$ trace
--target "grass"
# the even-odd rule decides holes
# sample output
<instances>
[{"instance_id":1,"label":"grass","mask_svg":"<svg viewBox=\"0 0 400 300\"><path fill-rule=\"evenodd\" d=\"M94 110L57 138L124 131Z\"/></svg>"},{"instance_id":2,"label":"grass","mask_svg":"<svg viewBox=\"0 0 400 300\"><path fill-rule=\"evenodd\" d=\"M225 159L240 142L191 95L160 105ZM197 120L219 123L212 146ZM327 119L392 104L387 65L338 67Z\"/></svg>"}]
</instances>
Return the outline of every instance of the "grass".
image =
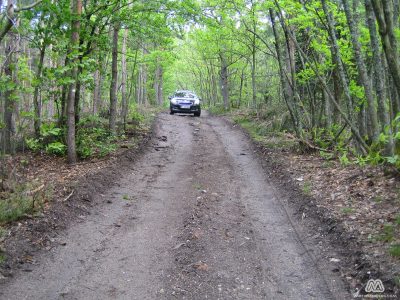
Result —
<instances>
[{"instance_id":1,"label":"grass","mask_svg":"<svg viewBox=\"0 0 400 300\"><path fill-rule=\"evenodd\" d=\"M131 200L129 196L130 195L124 194L122 198L124 199L122 200Z\"/></svg>"},{"instance_id":2,"label":"grass","mask_svg":"<svg viewBox=\"0 0 400 300\"><path fill-rule=\"evenodd\" d=\"M262 144L266 147L271 148L289 148L294 147L296 143L291 140L286 140L282 134L283 133L271 131L271 128L268 128L264 123L250 117L237 116L232 119L237 124L238 124L248 132L252 138L254 140Z\"/></svg>"},{"instance_id":3,"label":"grass","mask_svg":"<svg viewBox=\"0 0 400 300\"><path fill-rule=\"evenodd\" d=\"M342 208L342 213L345 214L350 214L354 212L354 209L350 207L346 207Z\"/></svg>"},{"instance_id":4,"label":"grass","mask_svg":"<svg viewBox=\"0 0 400 300\"><path fill-rule=\"evenodd\" d=\"M203 190L203 188L201 184L196 184L198 183L194 184L193 183L193 187L197 190Z\"/></svg>"},{"instance_id":5,"label":"grass","mask_svg":"<svg viewBox=\"0 0 400 300\"><path fill-rule=\"evenodd\" d=\"M312 195L312 183L309 181L305 181L302 187L302 190L305 195L310 196Z\"/></svg>"},{"instance_id":6,"label":"grass","mask_svg":"<svg viewBox=\"0 0 400 300\"><path fill-rule=\"evenodd\" d=\"M396 245L391 245L389 249L390 256L391 255L395 257L400 257L400 244L394 244Z\"/></svg>"},{"instance_id":7,"label":"grass","mask_svg":"<svg viewBox=\"0 0 400 300\"><path fill-rule=\"evenodd\" d=\"M395 276L394 279L395 284L400 287L400 276Z\"/></svg>"},{"instance_id":8,"label":"grass","mask_svg":"<svg viewBox=\"0 0 400 300\"><path fill-rule=\"evenodd\" d=\"M321 166L324 168L331 168L335 166L334 162L332 161L324 161Z\"/></svg>"},{"instance_id":9,"label":"grass","mask_svg":"<svg viewBox=\"0 0 400 300\"><path fill-rule=\"evenodd\" d=\"M4 261L5 263L6 258L5 254L0 251L0 263L1 265Z\"/></svg>"},{"instance_id":10,"label":"grass","mask_svg":"<svg viewBox=\"0 0 400 300\"><path fill-rule=\"evenodd\" d=\"M400 225L400 214L396 216L395 224L396 223L398 225Z\"/></svg>"},{"instance_id":11,"label":"grass","mask_svg":"<svg viewBox=\"0 0 400 300\"><path fill-rule=\"evenodd\" d=\"M14 192L8 194L5 198L0 201L0 224L4 224L10 222L15 221L23 217L28 214L33 214L36 212L41 210L45 200L50 197L50 190L46 190L40 191L34 194L35 195L30 195L28 191L33 190L29 185L21 185L16 186Z\"/></svg>"},{"instance_id":12,"label":"grass","mask_svg":"<svg viewBox=\"0 0 400 300\"><path fill-rule=\"evenodd\" d=\"M34 208L33 199L29 197L20 195L12 195L10 198L0 201L0 223L5 223L17 220L26 214L32 213Z\"/></svg>"},{"instance_id":13,"label":"grass","mask_svg":"<svg viewBox=\"0 0 400 300\"><path fill-rule=\"evenodd\" d=\"M0 226L0 239L4 237L6 234L6 230Z\"/></svg>"},{"instance_id":14,"label":"grass","mask_svg":"<svg viewBox=\"0 0 400 300\"><path fill-rule=\"evenodd\" d=\"M380 241L389 242L393 240L394 239L394 235L395 231L393 226L390 224L386 224L383 229L383 233L379 235L377 239ZM399 249L400 251L400 248Z\"/></svg>"}]
</instances>

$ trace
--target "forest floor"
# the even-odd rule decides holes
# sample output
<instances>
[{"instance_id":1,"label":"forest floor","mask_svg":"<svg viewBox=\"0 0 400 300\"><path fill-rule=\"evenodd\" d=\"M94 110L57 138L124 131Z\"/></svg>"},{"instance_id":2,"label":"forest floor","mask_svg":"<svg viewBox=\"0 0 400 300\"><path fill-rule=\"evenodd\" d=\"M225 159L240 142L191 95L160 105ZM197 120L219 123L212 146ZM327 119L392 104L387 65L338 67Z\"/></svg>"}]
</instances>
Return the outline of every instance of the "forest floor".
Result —
<instances>
[{"instance_id":1,"label":"forest floor","mask_svg":"<svg viewBox=\"0 0 400 300\"><path fill-rule=\"evenodd\" d=\"M382 279L388 296L396 294L395 280L399 273L399 260L388 254L389 245L398 242L397 216L399 179L394 173L387 174L380 168L349 166L345 168L334 161L324 161L318 156L297 154L289 149L273 147L274 141L252 143L246 133L232 122L206 114L199 119L188 116L172 116L162 113L157 119L151 135L144 132L140 146L122 149L107 159L85 162L68 168L62 160L37 157L29 158L28 178L36 179L35 190L46 182L52 182L52 194L44 204L44 212L36 216L30 216L3 227L0 245L4 258L0 268L0 298L63 299L152 299L156 298L205 299L347 299L358 290L363 294L367 279Z\"/></svg>"}]
</instances>

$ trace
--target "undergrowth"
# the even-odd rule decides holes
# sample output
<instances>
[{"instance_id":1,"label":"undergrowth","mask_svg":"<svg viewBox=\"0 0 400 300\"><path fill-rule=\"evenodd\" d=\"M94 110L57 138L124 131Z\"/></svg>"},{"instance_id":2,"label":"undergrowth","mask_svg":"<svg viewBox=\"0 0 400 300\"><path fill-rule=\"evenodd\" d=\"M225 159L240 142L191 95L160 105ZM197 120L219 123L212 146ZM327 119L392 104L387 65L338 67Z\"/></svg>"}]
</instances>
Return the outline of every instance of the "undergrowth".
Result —
<instances>
[{"instance_id":1,"label":"undergrowth","mask_svg":"<svg viewBox=\"0 0 400 300\"><path fill-rule=\"evenodd\" d=\"M277 111L273 108L256 112L250 109L231 110L230 112L223 111L219 108L214 108L210 111L217 114L222 113L231 117L234 122L247 130L253 139L269 148L287 148L300 149L301 140L308 142L315 147L309 150L314 151L319 148L319 155L327 161L338 160L344 166L355 164L362 167L368 165L382 165L393 166L395 169L400 170L400 149L395 149L396 153L391 156L385 155L385 148L389 140L389 135L388 130L380 134L379 139L370 145L369 152L362 156L354 144L350 130L346 126L334 124L329 128L324 128L314 127L311 131L303 130L301 134L302 138L296 138L295 134L290 134L293 130L289 116L282 112ZM394 142L400 144L400 133L390 135ZM396 128L400 128L400 114L393 122L392 127Z\"/></svg>"},{"instance_id":2,"label":"undergrowth","mask_svg":"<svg viewBox=\"0 0 400 300\"><path fill-rule=\"evenodd\" d=\"M13 221L17 220L28 215L32 215L43 210L44 203L48 201L51 197L51 188L39 187L34 187L28 184L16 184L13 189L7 192L3 192L0 199L0 224L4 224Z\"/></svg>"},{"instance_id":3,"label":"undergrowth","mask_svg":"<svg viewBox=\"0 0 400 300\"><path fill-rule=\"evenodd\" d=\"M82 159L97 157L104 157L118 149L120 141L127 138L126 133L134 135L135 131L140 128L149 126L154 119L156 111L151 109L138 109L135 105L131 105L129 114L125 128L122 123L118 123L118 133L114 135L110 133L108 119L106 115L101 114L97 116L90 115L82 117L76 127L76 148L78 156ZM66 129L57 127L56 122L48 122L41 125L40 134L39 138L27 138L25 142L28 148L35 152L43 152L60 156L65 156L67 151L66 138Z\"/></svg>"}]
</instances>

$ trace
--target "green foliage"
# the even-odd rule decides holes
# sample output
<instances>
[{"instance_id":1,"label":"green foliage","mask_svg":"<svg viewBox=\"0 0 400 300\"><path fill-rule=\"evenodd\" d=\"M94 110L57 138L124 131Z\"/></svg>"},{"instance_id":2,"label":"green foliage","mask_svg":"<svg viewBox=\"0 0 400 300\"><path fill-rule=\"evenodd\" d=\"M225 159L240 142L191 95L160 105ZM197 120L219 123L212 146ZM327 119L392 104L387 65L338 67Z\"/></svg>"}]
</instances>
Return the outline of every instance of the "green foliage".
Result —
<instances>
[{"instance_id":1,"label":"green foliage","mask_svg":"<svg viewBox=\"0 0 400 300\"><path fill-rule=\"evenodd\" d=\"M35 152L40 151L38 150L42 149L42 146L39 139L31 138L26 138L25 142L26 142L27 147L31 150Z\"/></svg>"},{"instance_id":2,"label":"green foliage","mask_svg":"<svg viewBox=\"0 0 400 300\"><path fill-rule=\"evenodd\" d=\"M343 209L341 210L343 214L350 214L354 212L354 209L350 207L343 207L345 208L341 208Z\"/></svg>"},{"instance_id":3,"label":"green foliage","mask_svg":"<svg viewBox=\"0 0 400 300\"><path fill-rule=\"evenodd\" d=\"M394 229L393 225L389 224L385 224L383 228L383 232L379 235L377 239L381 241L388 242L392 241L394 238L395 229Z\"/></svg>"},{"instance_id":4,"label":"green foliage","mask_svg":"<svg viewBox=\"0 0 400 300\"><path fill-rule=\"evenodd\" d=\"M42 123L40 130L40 138L26 138L25 141L26 144L29 149L35 152L42 150L46 151L46 153L63 156L65 154L67 147L62 141L64 132L63 129L56 127L56 123Z\"/></svg>"},{"instance_id":5,"label":"green foliage","mask_svg":"<svg viewBox=\"0 0 400 300\"><path fill-rule=\"evenodd\" d=\"M309 181L305 181L302 187L302 190L305 195L310 196L312 195L312 183Z\"/></svg>"},{"instance_id":6,"label":"green foliage","mask_svg":"<svg viewBox=\"0 0 400 300\"><path fill-rule=\"evenodd\" d=\"M400 244L395 244L390 246L389 251L390 255L394 256L395 257L400 257Z\"/></svg>"},{"instance_id":7,"label":"green foliage","mask_svg":"<svg viewBox=\"0 0 400 300\"><path fill-rule=\"evenodd\" d=\"M15 221L28 214L32 214L36 212L41 210L44 202L48 197L49 191L41 192L36 193L32 194L29 191L34 188L30 187L32 186L19 184L15 186L13 193L8 193L6 198L0 200L0 224L4 224L8 222Z\"/></svg>"},{"instance_id":8,"label":"green foliage","mask_svg":"<svg viewBox=\"0 0 400 300\"><path fill-rule=\"evenodd\" d=\"M82 124L86 123L86 126L79 129L77 136L77 152L80 158L97 157L103 157L116 150L117 149L116 138L110 135L108 130L103 127L98 127L87 126L86 119ZM100 124L96 124L96 126L101 126Z\"/></svg>"},{"instance_id":9,"label":"green foliage","mask_svg":"<svg viewBox=\"0 0 400 300\"><path fill-rule=\"evenodd\" d=\"M41 137L59 137L62 133L62 129L57 127L55 123L44 123L41 125L40 132Z\"/></svg>"},{"instance_id":10,"label":"green foliage","mask_svg":"<svg viewBox=\"0 0 400 300\"><path fill-rule=\"evenodd\" d=\"M346 152L344 152L339 158L340 163L344 166L346 166L350 164L351 163L348 157L348 153Z\"/></svg>"},{"instance_id":11,"label":"green foliage","mask_svg":"<svg viewBox=\"0 0 400 300\"><path fill-rule=\"evenodd\" d=\"M400 225L400 214L398 214L396 218L395 223L398 225Z\"/></svg>"},{"instance_id":12,"label":"green foliage","mask_svg":"<svg viewBox=\"0 0 400 300\"><path fill-rule=\"evenodd\" d=\"M227 112L226 111L223 105L221 104L217 104L219 105L215 105L209 108L210 113L216 115L222 115Z\"/></svg>"},{"instance_id":13,"label":"green foliage","mask_svg":"<svg viewBox=\"0 0 400 300\"><path fill-rule=\"evenodd\" d=\"M129 115L129 120L130 120L135 124L139 124L143 122L144 120L144 116L138 110L136 105L132 105L130 106Z\"/></svg>"},{"instance_id":14,"label":"green foliage","mask_svg":"<svg viewBox=\"0 0 400 300\"><path fill-rule=\"evenodd\" d=\"M331 160L333 158L334 154L332 153L326 152L321 150L320 153L319 151L321 157L326 160Z\"/></svg>"},{"instance_id":15,"label":"green foliage","mask_svg":"<svg viewBox=\"0 0 400 300\"><path fill-rule=\"evenodd\" d=\"M67 147L63 143L56 141L58 142L53 142L48 144L45 148L47 153L58 155L64 155L66 151Z\"/></svg>"}]
</instances>

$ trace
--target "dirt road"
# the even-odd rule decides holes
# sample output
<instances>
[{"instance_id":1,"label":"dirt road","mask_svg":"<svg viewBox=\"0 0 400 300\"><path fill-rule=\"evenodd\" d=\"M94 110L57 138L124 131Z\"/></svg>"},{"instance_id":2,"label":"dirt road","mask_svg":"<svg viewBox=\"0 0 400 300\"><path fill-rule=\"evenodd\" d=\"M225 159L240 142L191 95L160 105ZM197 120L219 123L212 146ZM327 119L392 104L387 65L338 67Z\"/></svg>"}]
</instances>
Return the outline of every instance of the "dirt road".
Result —
<instances>
[{"instance_id":1,"label":"dirt road","mask_svg":"<svg viewBox=\"0 0 400 300\"><path fill-rule=\"evenodd\" d=\"M349 299L341 280L320 258L316 263L317 254L311 250L319 247L303 239L302 234L307 231L298 221L294 221L281 199L281 193L268 180L258 158L244 133L222 120L205 114L200 118L184 116L161 114L156 127L156 136L146 154L131 166L131 171L119 180L119 184L100 196L102 204L97 206L90 215L80 218L59 239L60 246L40 258L40 263L28 272L21 272L0 289L0 299Z\"/></svg>"}]
</instances>

